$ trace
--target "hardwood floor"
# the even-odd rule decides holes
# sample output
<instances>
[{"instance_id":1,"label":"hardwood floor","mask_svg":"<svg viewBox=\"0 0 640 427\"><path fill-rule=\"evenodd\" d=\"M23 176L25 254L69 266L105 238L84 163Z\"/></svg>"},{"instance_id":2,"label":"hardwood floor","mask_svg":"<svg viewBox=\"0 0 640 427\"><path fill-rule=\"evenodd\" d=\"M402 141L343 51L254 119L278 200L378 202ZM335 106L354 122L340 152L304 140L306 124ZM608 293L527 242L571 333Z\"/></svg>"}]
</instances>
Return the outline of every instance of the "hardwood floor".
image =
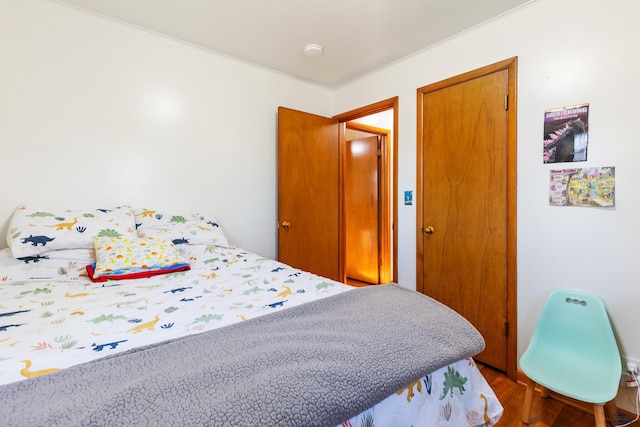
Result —
<instances>
[{"instance_id":1,"label":"hardwood floor","mask_svg":"<svg viewBox=\"0 0 640 427\"><path fill-rule=\"evenodd\" d=\"M542 398L537 392L533 402L532 417L533 421L528 427L594 427L595 423L593 415L582 410L562 403L552 398ZM521 417L525 391L525 387L491 368L478 364L480 370L491 386L504 407L504 415L495 427L524 427L528 425L521 422ZM612 425L624 424L629 414L620 414L621 420ZM640 427L640 422L635 422L629 426Z\"/></svg>"}]
</instances>

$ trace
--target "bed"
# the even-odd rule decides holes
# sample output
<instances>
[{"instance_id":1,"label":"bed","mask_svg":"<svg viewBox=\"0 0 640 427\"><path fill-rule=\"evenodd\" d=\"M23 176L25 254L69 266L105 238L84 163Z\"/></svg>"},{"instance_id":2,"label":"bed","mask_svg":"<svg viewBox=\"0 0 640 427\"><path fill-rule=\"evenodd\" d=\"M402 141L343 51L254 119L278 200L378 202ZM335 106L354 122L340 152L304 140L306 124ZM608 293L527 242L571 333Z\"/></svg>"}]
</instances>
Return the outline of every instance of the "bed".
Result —
<instances>
[{"instance_id":1,"label":"bed","mask_svg":"<svg viewBox=\"0 0 640 427\"><path fill-rule=\"evenodd\" d=\"M230 245L214 215L198 213L180 213L123 206L105 209L51 211L20 205L11 218L7 238L8 248L0 250L0 417L5 425L64 425L357 426L494 426L504 410L472 359L485 346L482 337L466 320L445 306L421 294L394 284L356 288L306 272Z\"/></svg>"}]
</instances>

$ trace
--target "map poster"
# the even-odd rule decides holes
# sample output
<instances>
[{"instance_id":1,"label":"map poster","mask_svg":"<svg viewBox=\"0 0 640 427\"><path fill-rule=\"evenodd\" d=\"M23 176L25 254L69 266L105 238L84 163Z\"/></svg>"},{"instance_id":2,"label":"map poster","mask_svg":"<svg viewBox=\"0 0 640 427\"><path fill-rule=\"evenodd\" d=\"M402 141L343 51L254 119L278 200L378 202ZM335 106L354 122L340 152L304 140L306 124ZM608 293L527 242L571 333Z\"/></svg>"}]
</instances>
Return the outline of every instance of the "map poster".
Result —
<instances>
[{"instance_id":1,"label":"map poster","mask_svg":"<svg viewBox=\"0 0 640 427\"><path fill-rule=\"evenodd\" d=\"M587 160L588 134L588 122L589 104L582 104L550 110L544 112L543 161L545 163L578 162Z\"/></svg>"},{"instance_id":2,"label":"map poster","mask_svg":"<svg viewBox=\"0 0 640 427\"><path fill-rule=\"evenodd\" d=\"M549 200L549 204L553 206L581 206L604 207L611 207L615 205L615 167L595 167L591 168L578 168L555 170L550 170Z\"/></svg>"}]
</instances>

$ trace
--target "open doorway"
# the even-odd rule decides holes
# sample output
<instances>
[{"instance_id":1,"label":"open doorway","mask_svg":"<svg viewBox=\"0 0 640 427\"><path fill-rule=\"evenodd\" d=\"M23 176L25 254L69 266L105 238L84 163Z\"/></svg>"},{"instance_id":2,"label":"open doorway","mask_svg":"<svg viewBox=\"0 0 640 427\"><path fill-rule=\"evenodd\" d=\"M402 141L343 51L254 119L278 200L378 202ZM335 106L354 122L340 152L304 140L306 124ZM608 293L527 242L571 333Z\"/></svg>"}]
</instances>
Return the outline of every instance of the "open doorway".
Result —
<instances>
[{"instance_id":1,"label":"open doorway","mask_svg":"<svg viewBox=\"0 0 640 427\"><path fill-rule=\"evenodd\" d=\"M344 282L354 285L365 285L397 282L397 234L395 225L397 218L397 98L385 101L334 117L340 121L342 131L340 140L341 150L342 201L341 206L341 214Z\"/></svg>"},{"instance_id":2,"label":"open doorway","mask_svg":"<svg viewBox=\"0 0 640 427\"><path fill-rule=\"evenodd\" d=\"M387 157L384 182L388 182L381 192L387 198L380 204L379 229L388 235L387 240L379 246L384 256L376 254L381 261L382 280L378 279L377 283L397 282L397 213L398 209L397 160L398 145L397 130L398 98L396 97L330 118L282 107L278 107L278 261L339 281L346 282L345 265L347 249L345 227L349 212L345 209L346 137L347 123L352 122L349 126L366 129L368 133L387 135L385 146ZM377 121L386 116L385 124Z\"/></svg>"}]
</instances>

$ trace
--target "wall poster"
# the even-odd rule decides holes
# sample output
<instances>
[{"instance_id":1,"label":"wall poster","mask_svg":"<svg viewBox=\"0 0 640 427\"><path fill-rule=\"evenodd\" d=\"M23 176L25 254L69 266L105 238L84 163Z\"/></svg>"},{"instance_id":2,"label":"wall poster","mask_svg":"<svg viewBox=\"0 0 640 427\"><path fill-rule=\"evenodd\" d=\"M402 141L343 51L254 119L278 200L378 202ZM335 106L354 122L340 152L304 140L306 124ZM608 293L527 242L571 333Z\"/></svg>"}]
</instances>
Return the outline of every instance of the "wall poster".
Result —
<instances>
[{"instance_id":1,"label":"wall poster","mask_svg":"<svg viewBox=\"0 0 640 427\"><path fill-rule=\"evenodd\" d=\"M546 110L544 116L543 159L544 163L576 162L587 160L588 133L588 123L589 103L549 110Z\"/></svg>"},{"instance_id":2,"label":"wall poster","mask_svg":"<svg viewBox=\"0 0 640 427\"><path fill-rule=\"evenodd\" d=\"M615 205L615 167L594 167L592 168L575 168L550 171L549 204L553 206L583 206L610 207Z\"/></svg>"}]
</instances>

